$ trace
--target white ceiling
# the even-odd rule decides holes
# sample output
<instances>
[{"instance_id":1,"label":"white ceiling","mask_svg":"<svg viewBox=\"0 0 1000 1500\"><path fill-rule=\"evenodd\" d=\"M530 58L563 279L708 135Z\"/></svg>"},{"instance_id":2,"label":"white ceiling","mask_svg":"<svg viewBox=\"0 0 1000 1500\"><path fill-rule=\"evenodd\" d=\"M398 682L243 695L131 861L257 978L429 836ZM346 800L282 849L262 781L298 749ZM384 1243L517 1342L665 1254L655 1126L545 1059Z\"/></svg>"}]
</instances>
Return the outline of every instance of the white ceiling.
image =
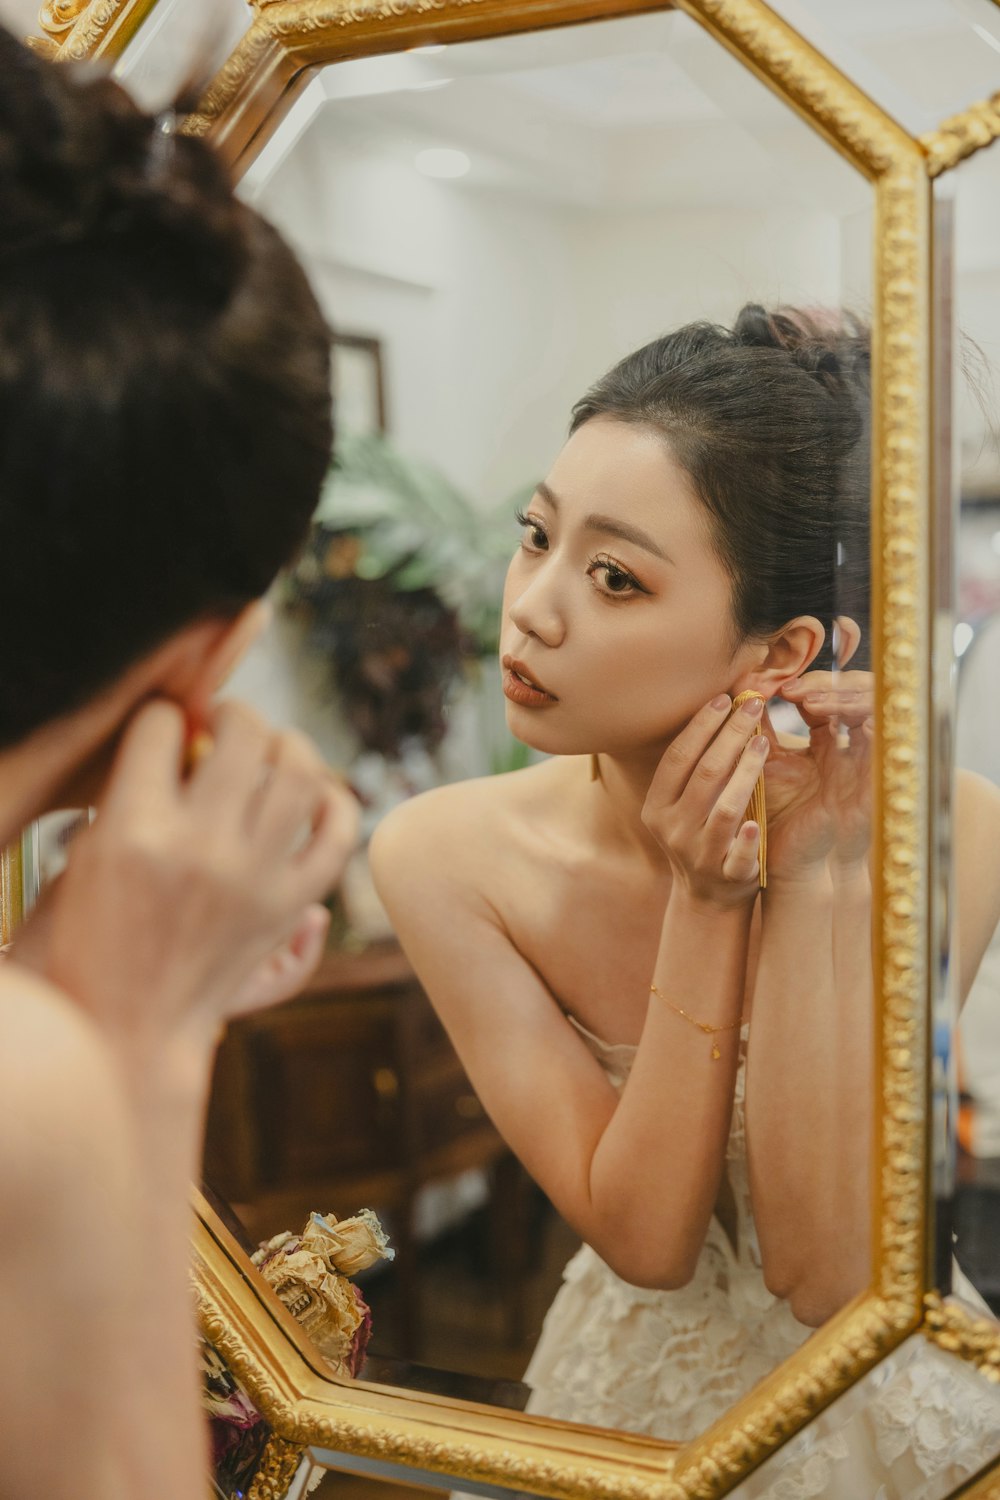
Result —
<instances>
[{"instance_id":1,"label":"white ceiling","mask_svg":"<svg viewBox=\"0 0 1000 1500\"><path fill-rule=\"evenodd\" d=\"M301 134L317 182L332 148L355 147L410 166L417 152L427 146L455 146L469 154L473 165L465 187L512 191L581 207L638 208L668 204L690 207L810 205L849 214L869 204L870 188L832 150L684 14L659 13L344 64L328 68L254 171L259 185Z\"/></svg>"}]
</instances>

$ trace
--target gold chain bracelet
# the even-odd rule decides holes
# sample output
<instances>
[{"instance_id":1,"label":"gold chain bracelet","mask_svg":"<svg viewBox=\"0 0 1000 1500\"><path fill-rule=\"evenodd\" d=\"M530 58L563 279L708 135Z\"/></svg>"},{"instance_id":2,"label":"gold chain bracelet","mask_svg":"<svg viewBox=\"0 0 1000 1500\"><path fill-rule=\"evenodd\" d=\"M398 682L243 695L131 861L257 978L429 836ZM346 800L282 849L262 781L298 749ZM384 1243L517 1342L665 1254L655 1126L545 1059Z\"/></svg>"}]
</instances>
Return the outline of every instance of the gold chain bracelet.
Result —
<instances>
[{"instance_id":1,"label":"gold chain bracelet","mask_svg":"<svg viewBox=\"0 0 1000 1500\"><path fill-rule=\"evenodd\" d=\"M674 1002L654 984L650 984L650 992L664 1002L679 1015L705 1034L713 1037L718 1033L734 1030L742 1025L741 1019L725 1025L713 1025L699 1021ZM713 1042L711 1057L714 1061L722 1056L717 1042Z\"/></svg>"}]
</instances>

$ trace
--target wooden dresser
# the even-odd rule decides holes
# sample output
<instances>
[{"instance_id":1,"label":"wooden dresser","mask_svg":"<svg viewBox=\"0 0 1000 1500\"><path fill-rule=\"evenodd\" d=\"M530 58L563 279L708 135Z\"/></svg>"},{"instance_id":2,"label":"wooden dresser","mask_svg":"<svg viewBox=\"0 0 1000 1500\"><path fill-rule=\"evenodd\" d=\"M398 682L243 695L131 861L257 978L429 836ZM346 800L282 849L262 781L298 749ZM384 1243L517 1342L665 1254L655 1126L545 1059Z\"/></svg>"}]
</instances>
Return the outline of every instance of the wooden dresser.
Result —
<instances>
[{"instance_id":1,"label":"wooden dresser","mask_svg":"<svg viewBox=\"0 0 1000 1500\"><path fill-rule=\"evenodd\" d=\"M527 1181L484 1112L446 1035L399 946L390 943L356 954L328 953L300 997L233 1022L219 1050L208 1121L204 1168L205 1181L233 1207L254 1242L302 1225L311 1210L346 1217L363 1207L375 1207L391 1224L399 1298L399 1353L419 1357L418 1249L413 1236L413 1207L420 1188L478 1166L489 1174L494 1270L503 1287L512 1339L519 1337L521 1286L527 1258Z\"/></svg>"}]
</instances>

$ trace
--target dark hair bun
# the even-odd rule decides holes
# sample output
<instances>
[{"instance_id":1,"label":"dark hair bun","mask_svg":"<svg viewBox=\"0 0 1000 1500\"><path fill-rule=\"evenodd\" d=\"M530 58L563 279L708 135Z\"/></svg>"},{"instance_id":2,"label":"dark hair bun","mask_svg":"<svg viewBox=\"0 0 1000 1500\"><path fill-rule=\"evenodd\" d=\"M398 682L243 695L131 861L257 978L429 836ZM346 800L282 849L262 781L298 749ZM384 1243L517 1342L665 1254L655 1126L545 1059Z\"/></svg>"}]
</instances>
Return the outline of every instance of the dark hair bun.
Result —
<instances>
[{"instance_id":1,"label":"dark hair bun","mask_svg":"<svg viewBox=\"0 0 1000 1500\"><path fill-rule=\"evenodd\" d=\"M769 311L758 304L750 303L742 308L733 327L733 337L740 344L749 348L780 350L787 354L804 370L836 394L841 394L858 376L860 366L867 375L870 358L870 337L867 329L856 319L842 310L785 308Z\"/></svg>"},{"instance_id":2,"label":"dark hair bun","mask_svg":"<svg viewBox=\"0 0 1000 1500\"><path fill-rule=\"evenodd\" d=\"M151 235L169 240L164 250L196 252L191 258L207 260L217 291L224 291L238 273L238 207L220 187L228 181L216 156L201 142L172 133L172 115L158 121L141 112L122 88L90 67L53 66L21 45L0 27L0 73L5 81L0 100L0 257L25 256L71 244Z\"/></svg>"}]
</instances>

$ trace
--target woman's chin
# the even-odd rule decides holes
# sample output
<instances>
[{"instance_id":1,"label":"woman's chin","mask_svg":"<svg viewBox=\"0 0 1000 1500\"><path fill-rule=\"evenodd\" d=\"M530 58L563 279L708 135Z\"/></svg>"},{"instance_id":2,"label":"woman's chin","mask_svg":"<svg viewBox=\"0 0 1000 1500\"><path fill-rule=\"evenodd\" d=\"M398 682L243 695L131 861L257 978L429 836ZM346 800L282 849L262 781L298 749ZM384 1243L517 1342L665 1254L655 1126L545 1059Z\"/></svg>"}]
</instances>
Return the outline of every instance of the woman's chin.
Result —
<instances>
[{"instance_id":1,"label":"woman's chin","mask_svg":"<svg viewBox=\"0 0 1000 1500\"><path fill-rule=\"evenodd\" d=\"M554 725L545 723L540 715L533 716L532 710L526 710L515 704L507 702L505 716L508 729L514 738L529 748L547 755L574 755L589 754L593 749L593 740L559 731Z\"/></svg>"}]
</instances>

